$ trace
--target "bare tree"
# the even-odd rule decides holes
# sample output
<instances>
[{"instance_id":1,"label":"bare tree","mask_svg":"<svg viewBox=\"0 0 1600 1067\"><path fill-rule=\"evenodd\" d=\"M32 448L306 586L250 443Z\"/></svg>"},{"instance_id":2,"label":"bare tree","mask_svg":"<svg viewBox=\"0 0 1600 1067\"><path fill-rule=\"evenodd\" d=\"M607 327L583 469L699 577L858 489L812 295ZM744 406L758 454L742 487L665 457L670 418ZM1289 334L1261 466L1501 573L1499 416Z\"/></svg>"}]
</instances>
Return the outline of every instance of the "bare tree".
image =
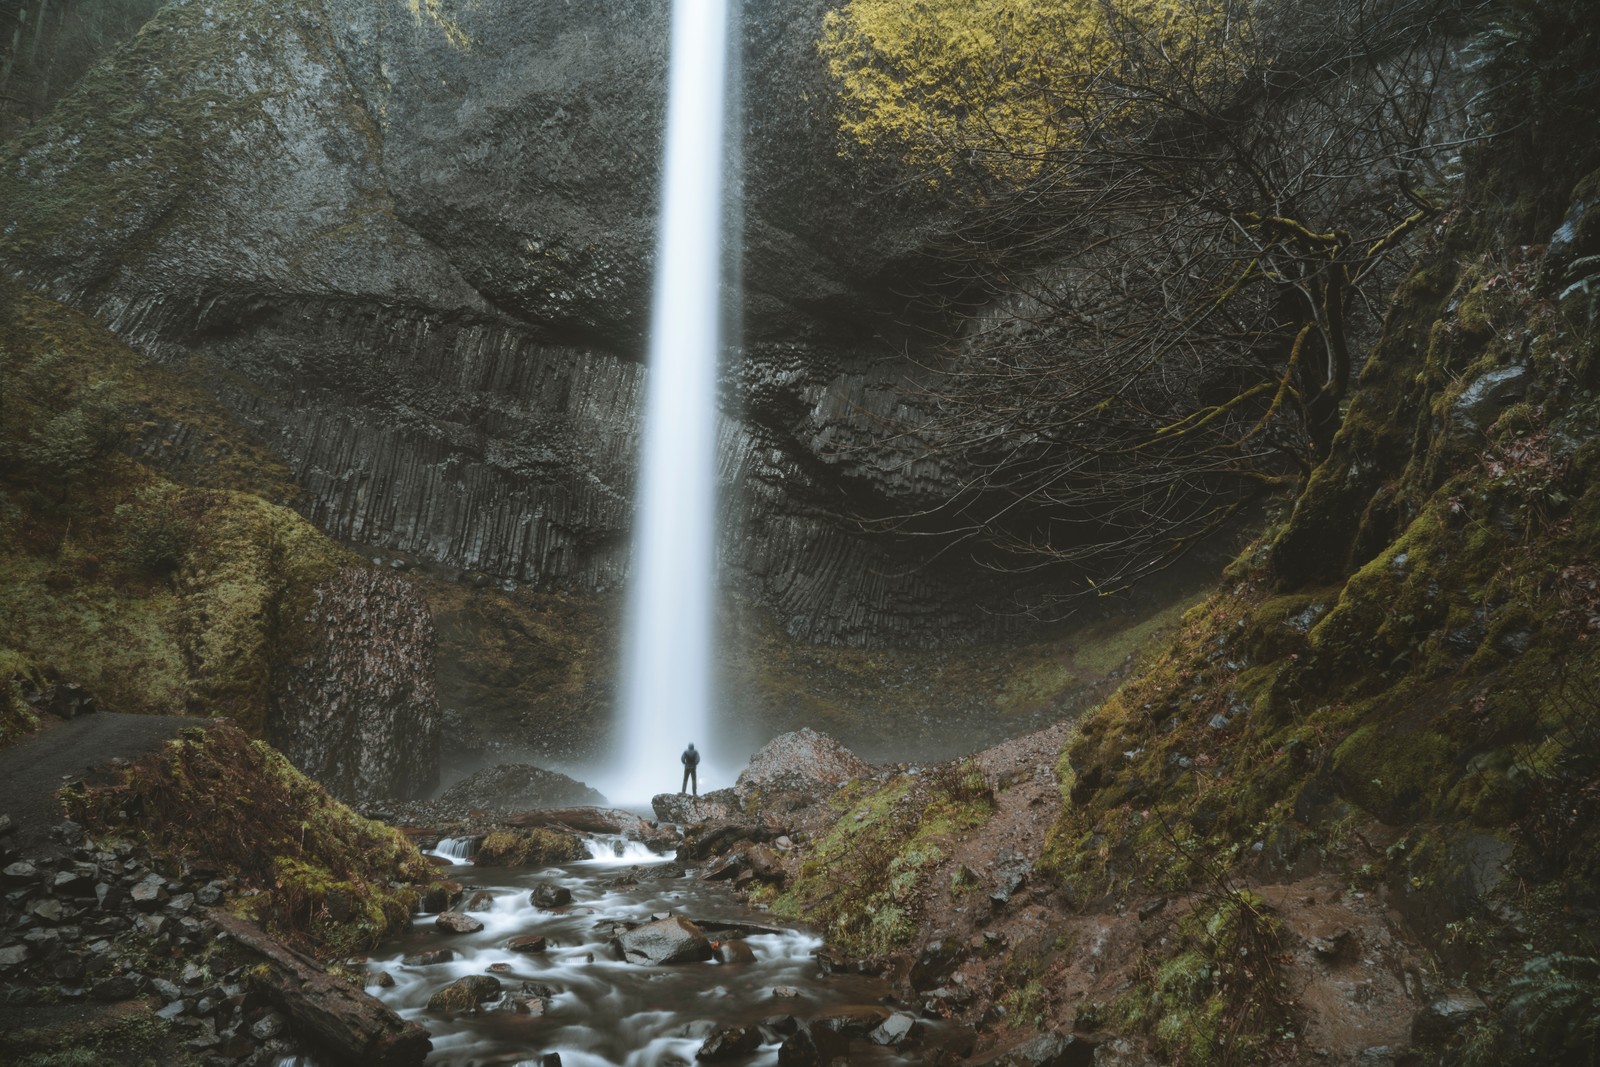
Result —
<instances>
[{"instance_id":1,"label":"bare tree","mask_svg":"<svg viewBox=\"0 0 1600 1067\"><path fill-rule=\"evenodd\" d=\"M1204 48L1172 50L1139 23L1106 8L1119 59L1100 72L1095 92L1053 102L1055 120L1077 132L1054 142L1016 182L1017 169L989 165L999 140L985 140L947 184L977 210L949 249L952 268L968 271L992 296L927 363L920 417L896 428L901 436L967 472L960 491L910 512L864 520L869 527L947 537L997 569L1070 568L1077 594L1119 588L1166 565L1218 528L1262 486L1294 484L1328 453L1344 399L1411 242L1450 194L1450 169L1460 150L1460 103L1450 96L1461 11L1451 0L1346 1L1330 6L1303 0L1273 7L1229 53L1235 68L1222 78Z\"/></svg>"}]
</instances>

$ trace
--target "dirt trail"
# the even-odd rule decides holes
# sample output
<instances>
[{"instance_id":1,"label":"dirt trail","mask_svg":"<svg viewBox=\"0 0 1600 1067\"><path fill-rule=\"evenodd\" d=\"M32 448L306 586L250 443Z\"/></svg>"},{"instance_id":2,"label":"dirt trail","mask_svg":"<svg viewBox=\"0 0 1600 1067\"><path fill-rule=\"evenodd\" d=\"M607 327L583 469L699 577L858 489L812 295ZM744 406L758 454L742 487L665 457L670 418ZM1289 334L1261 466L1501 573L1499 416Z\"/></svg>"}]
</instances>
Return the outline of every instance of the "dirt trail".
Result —
<instances>
[{"instance_id":1,"label":"dirt trail","mask_svg":"<svg viewBox=\"0 0 1600 1067\"><path fill-rule=\"evenodd\" d=\"M186 727L202 725L204 721L185 717L132 715L97 711L66 722L53 722L40 732L0 752L0 813L8 814L17 828L17 844L40 838L63 817L54 796L66 777L79 775L114 758L132 759L157 747Z\"/></svg>"}]
</instances>

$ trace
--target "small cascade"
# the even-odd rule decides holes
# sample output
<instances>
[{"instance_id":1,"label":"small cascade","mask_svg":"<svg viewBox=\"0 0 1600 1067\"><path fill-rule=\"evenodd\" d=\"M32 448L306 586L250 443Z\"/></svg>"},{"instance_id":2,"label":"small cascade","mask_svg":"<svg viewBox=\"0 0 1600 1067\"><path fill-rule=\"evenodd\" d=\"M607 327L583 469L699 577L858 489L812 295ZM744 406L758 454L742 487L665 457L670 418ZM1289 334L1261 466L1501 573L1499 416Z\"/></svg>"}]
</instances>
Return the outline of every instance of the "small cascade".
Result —
<instances>
[{"instance_id":1,"label":"small cascade","mask_svg":"<svg viewBox=\"0 0 1600 1067\"><path fill-rule=\"evenodd\" d=\"M641 842L629 839L621 835L593 835L585 838L585 844L589 851L592 863L599 865L634 865L667 862L675 858L675 853L656 853Z\"/></svg>"},{"instance_id":2,"label":"small cascade","mask_svg":"<svg viewBox=\"0 0 1600 1067\"><path fill-rule=\"evenodd\" d=\"M460 838L442 838L428 854L447 859L453 863L462 864L471 862L482 837L462 837Z\"/></svg>"},{"instance_id":3,"label":"small cascade","mask_svg":"<svg viewBox=\"0 0 1600 1067\"><path fill-rule=\"evenodd\" d=\"M721 1026L753 1026L779 1015L806 1021L864 1012L881 1012L890 987L878 976L821 973L816 956L823 943L814 933L785 927L771 915L743 906L718 884L679 877L670 868L646 867L619 877L618 865L667 858L648 854L640 843L602 835L589 841L595 859L542 868L496 869L471 892L488 896L467 913L483 927L470 933L443 933L428 914L418 915L410 928L373 951L367 960L368 992L431 1034L430 1067L506 1067L543 1064L554 1053L565 1067L655 1067L692 1063L709 1033ZM613 940L621 932L665 913L699 924L711 940L740 940L749 955L725 962L716 958L654 966L622 959ZM940 1022L921 1019L915 1048L879 1047L859 1036L849 1043L849 1062L858 1067L912 1067L940 1043ZM437 992L462 978L487 976L497 983L473 1011L428 1006ZM732 1067L774 1067L780 1048L772 1042L726 1061ZM570 891L571 903L546 907L533 903L533 889L551 885ZM442 960L421 956L441 948L450 950Z\"/></svg>"}]
</instances>

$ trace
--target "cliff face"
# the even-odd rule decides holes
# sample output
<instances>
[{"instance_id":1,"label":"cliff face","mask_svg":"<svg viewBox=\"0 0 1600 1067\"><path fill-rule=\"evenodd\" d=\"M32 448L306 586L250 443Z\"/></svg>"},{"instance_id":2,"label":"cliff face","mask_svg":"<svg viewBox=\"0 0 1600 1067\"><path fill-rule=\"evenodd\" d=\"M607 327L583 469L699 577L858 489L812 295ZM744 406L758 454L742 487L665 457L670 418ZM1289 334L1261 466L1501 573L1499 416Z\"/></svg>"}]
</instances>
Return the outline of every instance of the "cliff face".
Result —
<instances>
[{"instance_id":1,"label":"cliff face","mask_svg":"<svg viewBox=\"0 0 1600 1067\"><path fill-rule=\"evenodd\" d=\"M606 590L624 571L653 241L669 5L582 6L497 0L467 5L338 0L267 5L175 2L0 160L0 198L15 208L0 235L0 263L32 284L96 314L147 356L201 370L231 412L279 449L305 493L300 507L334 536L549 589ZM791 0L749 10L740 29L744 84L753 87L737 136L743 148L743 353L727 362L722 440L726 566L740 585L803 637L860 644L870 635L914 643L979 623L1013 591L963 563L927 567L934 545L867 537L840 515L915 511L950 489L959 472L898 464L885 442L907 402L900 365L880 336L920 281L940 212L914 194L870 195L871 175L835 150L830 89L813 45L824 4Z\"/></svg>"}]
</instances>

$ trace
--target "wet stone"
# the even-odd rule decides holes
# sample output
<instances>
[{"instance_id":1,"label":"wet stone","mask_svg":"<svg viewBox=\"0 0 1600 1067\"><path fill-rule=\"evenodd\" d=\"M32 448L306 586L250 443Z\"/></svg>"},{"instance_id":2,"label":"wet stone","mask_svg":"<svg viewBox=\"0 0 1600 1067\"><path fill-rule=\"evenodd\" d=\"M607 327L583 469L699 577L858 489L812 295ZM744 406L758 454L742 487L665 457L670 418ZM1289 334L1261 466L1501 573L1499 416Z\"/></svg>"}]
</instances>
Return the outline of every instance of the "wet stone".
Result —
<instances>
[{"instance_id":1,"label":"wet stone","mask_svg":"<svg viewBox=\"0 0 1600 1067\"><path fill-rule=\"evenodd\" d=\"M455 952L447 947L423 952L405 955L402 959L402 964L408 966L430 966L448 962L454 959Z\"/></svg>"},{"instance_id":2,"label":"wet stone","mask_svg":"<svg viewBox=\"0 0 1600 1067\"><path fill-rule=\"evenodd\" d=\"M560 907L570 904L573 898L570 890L565 887L547 883L541 883L535 887L530 896L530 904L535 907L542 908L551 908Z\"/></svg>"},{"instance_id":3,"label":"wet stone","mask_svg":"<svg viewBox=\"0 0 1600 1067\"><path fill-rule=\"evenodd\" d=\"M718 943L715 949L715 957L718 962L725 964L742 964L755 962L756 957L754 952L744 940L729 940Z\"/></svg>"},{"instance_id":4,"label":"wet stone","mask_svg":"<svg viewBox=\"0 0 1600 1067\"><path fill-rule=\"evenodd\" d=\"M371 984L379 988L392 988L396 985L396 981L390 973L386 971L379 971L373 978Z\"/></svg>"},{"instance_id":5,"label":"wet stone","mask_svg":"<svg viewBox=\"0 0 1600 1067\"><path fill-rule=\"evenodd\" d=\"M250 1035L257 1041L266 1041L282 1034L286 1028L286 1022L283 1016L275 1012L270 1011L250 1026Z\"/></svg>"},{"instance_id":6,"label":"wet stone","mask_svg":"<svg viewBox=\"0 0 1600 1067\"><path fill-rule=\"evenodd\" d=\"M696 1060L710 1062L740 1058L756 1050L761 1045L761 1034L757 1027L732 1026L717 1029L709 1036L696 1053Z\"/></svg>"},{"instance_id":7,"label":"wet stone","mask_svg":"<svg viewBox=\"0 0 1600 1067\"><path fill-rule=\"evenodd\" d=\"M547 951L547 938L542 935L522 935L509 939L506 943L506 947L509 951L528 953L541 953Z\"/></svg>"},{"instance_id":8,"label":"wet stone","mask_svg":"<svg viewBox=\"0 0 1600 1067\"><path fill-rule=\"evenodd\" d=\"M488 975L469 975L448 984L433 994L427 1005L430 1011L461 1012L473 1010L479 1003L498 997L502 989L500 981Z\"/></svg>"},{"instance_id":9,"label":"wet stone","mask_svg":"<svg viewBox=\"0 0 1600 1067\"><path fill-rule=\"evenodd\" d=\"M843 1036L824 1026L803 1027L784 1040L779 1050L778 1061L780 1067L828 1067L836 1058L847 1055L848 1042Z\"/></svg>"},{"instance_id":10,"label":"wet stone","mask_svg":"<svg viewBox=\"0 0 1600 1067\"><path fill-rule=\"evenodd\" d=\"M671 917L651 922L622 934L616 939L622 958L630 962L649 965L664 965L707 960L713 957L709 940L697 925L682 917Z\"/></svg>"},{"instance_id":11,"label":"wet stone","mask_svg":"<svg viewBox=\"0 0 1600 1067\"><path fill-rule=\"evenodd\" d=\"M907 1012L896 1012L868 1034L869 1040L878 1045L892 1046L901 1044L913 1034L918 1024L916 1017Z\"/></svg>"},{"instance_id":12,"label":"wet stone","mask_svg":"<svg viewBox=\"0 0 1600 1067\"><path fill-rule=\"evenodd\" d=\"M475 933L484 929L484 923L463 913L451 911L447 911L440 914L435 921L435 926L447 932L461 934Z\"/></svg>"}]
</instances>

